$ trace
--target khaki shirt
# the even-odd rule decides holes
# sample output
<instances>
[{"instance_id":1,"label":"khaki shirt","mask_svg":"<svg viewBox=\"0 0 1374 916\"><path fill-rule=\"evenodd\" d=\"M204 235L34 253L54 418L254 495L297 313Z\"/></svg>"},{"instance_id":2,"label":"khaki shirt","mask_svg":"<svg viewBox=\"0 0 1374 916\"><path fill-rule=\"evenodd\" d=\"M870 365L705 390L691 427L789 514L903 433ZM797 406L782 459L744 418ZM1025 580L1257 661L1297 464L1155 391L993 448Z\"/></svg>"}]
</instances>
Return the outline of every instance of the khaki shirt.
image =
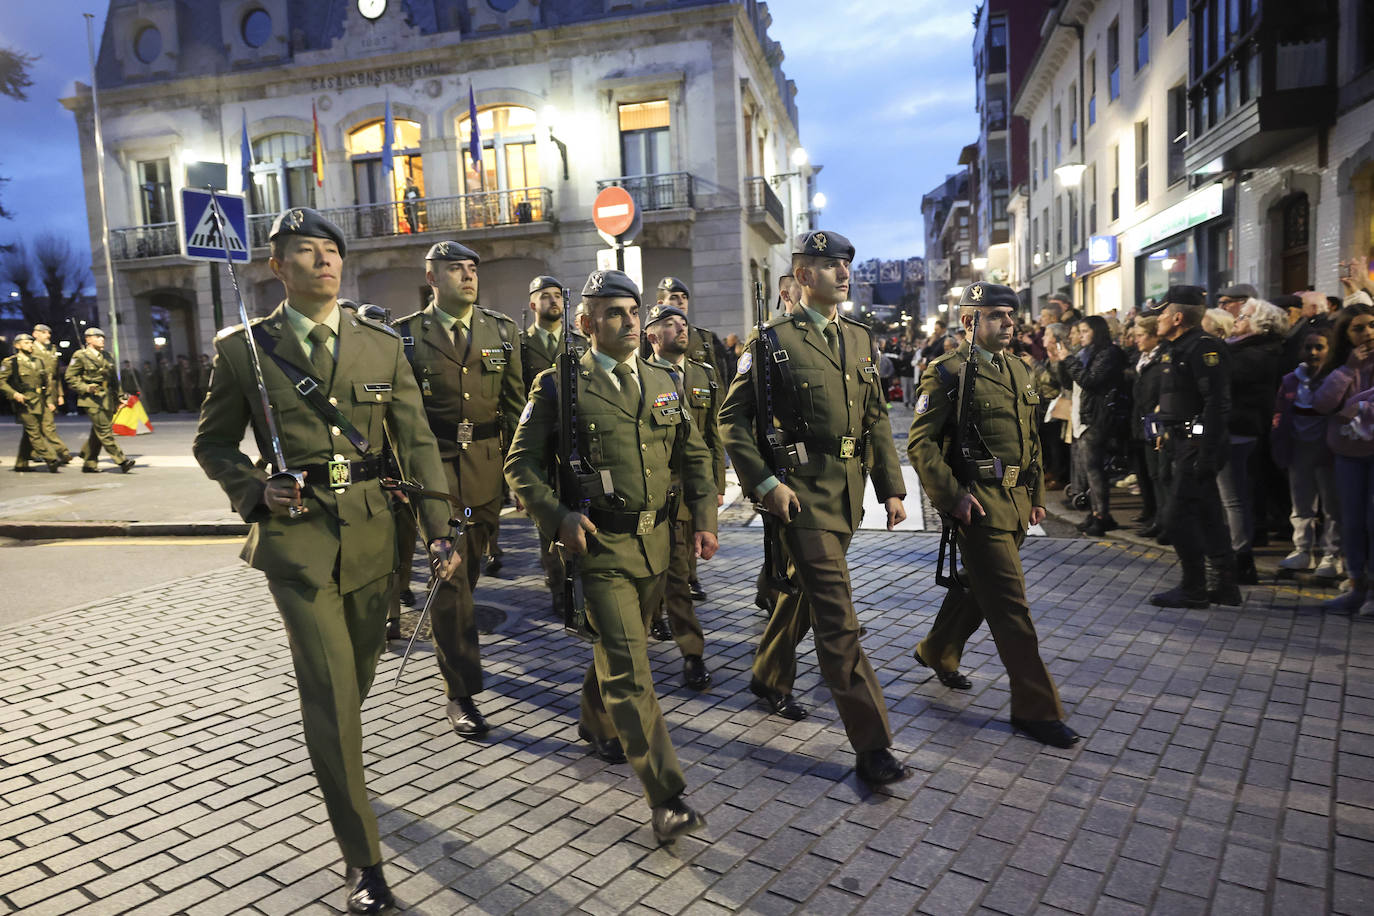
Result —
<instances>
[{"instance_id":1,"label":"khaki shirt","mask_svg":"<svg viewBox=\"0 0 1374 916\"><path fill-rule=\"evenodd\" d=\"M13 401L17 395L23 395L25 399L23 405L15 401L16 411L32 413L42 413L51 394L48 389L50 384L47 366L42 358L17 351L0 362L0 392Z\"/></svg>"},{"instance_id":2,"label":"khaki shirt","mask_svg":"<svg viewBox=\"0 0 1374 916\"><path fill-rule=\"evenodd\" d=\"M68 386L78 393L78 406L82 408L102 408L113 410L119 396L116 368L113 360L106 351L98 351L89 347L83 347L74 354L66 370L65 379Z\"/></svg>"}]
</instances>

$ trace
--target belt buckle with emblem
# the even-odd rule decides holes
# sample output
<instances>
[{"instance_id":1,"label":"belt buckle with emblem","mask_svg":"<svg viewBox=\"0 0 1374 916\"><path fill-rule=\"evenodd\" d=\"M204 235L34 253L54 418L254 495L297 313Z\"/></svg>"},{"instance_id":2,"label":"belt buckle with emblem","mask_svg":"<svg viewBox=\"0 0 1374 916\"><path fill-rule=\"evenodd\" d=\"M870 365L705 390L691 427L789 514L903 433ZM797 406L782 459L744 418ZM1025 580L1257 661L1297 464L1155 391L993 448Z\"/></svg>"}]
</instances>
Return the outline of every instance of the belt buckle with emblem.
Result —
<instances>
[{"instance_id":1,"label":"belt buckle with emblem","mask_svg":"<svg viewBox=\"0 0 1374 916\"><path fill-rule=\"evenodd\" d=\"M1011 488L1016 486L1018 481L1021 470L1019 466L1012 465L1006 467L1002 482L1004 487Z\"/></svg>"},{"instance_id":2,"label":"belt buckle with emblem","mask_svg":"<svg viewBox=\"0 0 1374 916\"><path fill-rule=\"evenodd\" d=\"M653 510L646 510L638 513L636 529L635 534L639 536L645 536L651 533L656 526L655 518L657 513Z\"/></svg>"},{"instance_id":3,"label":"belt buckle with emblem","mask_svg":"<svg viewBox=\"0 0 1374 916\"><path fill-rule=\"evenodd\" d=\"M461 448L466 449L472 444L474 424L466 419L457 424L456 431L456 442Z\"/></svg>"},{"instance_id":4,"label":"belt buckle with emblem","mask_svg":"<svg viewBox=\"0 0 1374 916\"><path fill-rule=\"evenodd\" d=\"M328 462L329 486L336 491L341 491L352 484L351 467L350 462L344 459L342 455L336 454L332 461Z\"/></svg>"},{"instance_id":5,"label":"belt buckle with emblem","mask_svg":"<svg viewBox=\"0 0 1374 916\"><path fill-rule=\"evenodd\" d=\"M857 438L849 436L840 437L839 453L838 456L843 459L854 458L856 451Z\"/></svg>"}]
</instances>

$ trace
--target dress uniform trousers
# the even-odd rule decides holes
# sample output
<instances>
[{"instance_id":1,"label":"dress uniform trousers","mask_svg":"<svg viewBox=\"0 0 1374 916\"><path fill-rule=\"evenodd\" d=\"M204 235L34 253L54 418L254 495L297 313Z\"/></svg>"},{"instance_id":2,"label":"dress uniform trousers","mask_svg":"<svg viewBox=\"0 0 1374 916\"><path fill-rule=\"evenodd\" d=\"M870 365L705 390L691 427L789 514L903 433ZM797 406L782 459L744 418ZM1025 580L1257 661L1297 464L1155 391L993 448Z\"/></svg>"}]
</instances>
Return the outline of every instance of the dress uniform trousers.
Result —
<instances>
[{"instance_id":1,"label":"dress uniform trousers","mask_svg":"<svg viewBox=\"0 0 1374 916\"><path fill-rule=\"evenodd\" d=\"M1039 653L1037 636L1030 614L1019 550L1025 532L961 525L958 530L958 542L967 571L968 588L951 585L927 637L916 647L922 659L937 671L958 670L965 644L985 620L1009 678L1012 716L1033 721L1060 720L1066 717L1053 681Z\"/></svg>"},{"instance_id":2,"label":"dress uniform trousers","mask_svg":"<svg viewBox=\"0 0 1374 916\"><path fill-rule=\"evenodd\" d=\"M125 461L125 456L117 442L112 429L112 411L103 405L85 408L91 423L91 429L86 442L81 449L80 456L86 466L95 466L98 462L99 454L102 447L116 463Z\"/></svg>"},{"instance_id":3,"label":"dress uniform trousers","mask_svg":"<svg viewBox=\"0 0 1374 916\"><path fill-rule=\"evenodd\" d=\"M796 675L796 647L809 631L813 631L816 654L824 682L831 691L853 749L858 753L892 746L892 735L878 679L859 642L859 624L853 607L846 553L852 534L787 526L783 528L784 543L789 556L789 576L801 586L795 595L782 594L763 631L753 668L753 676L766 686L784 694L791 694Z\"/></svg>"},{"instance_id":4,"label":"dress uniform trousers","mask_svg":"<svg viewBox=\"0 0 1374 916\"><path fill-rule=\"evenodd\" d=\"M446 695L450 698L474 696L483 689L479 636L474 610L473 593L480 576L482 559L499 516L500 498L471 508L462 544L462 569L454 581L441 583L431 609L436 657L445 681ZM450 493L460 493L454 459L443 462Z\"/></svg>"},{"instance_id":5,"label":"dress uniform trousers","mask_svg":"<svg viewBox=\"0 0 1374 916\"><path fill-rule=\"evenodd\" d=\"M51 418L52 412L44 403L40 410L31 409L27 404L12 404L23 429L15 463L15 467L26 467L31 457L36 457L41 461L58 460L61 456L44 432L43 427L45 418Z\"/></svg>"},{"instance_id":6,"label":"dress uniform trousers","mask_svg":"<svg viewBox=\"0 0 1374 916\"><path fill-rule=\"evenodd\" d=\"M629 762L644 787L649 806L658 806L680 794L687 785L656 696L647 650L647 631L662 594L662 575L635 578L617 572L595 571L581 574L589 623L598 637L593 646L593 662L585 674L581 700L581 727L602 740L618 736Z\"/></svg>"},{"instance_id":7,"label":"dress uniform trousers","mask_svg":"<svg viewBox=\"0 0 1374 916\"><path fill-rule=\"evenodd\" d=\"M39 423L42 438L58 460L66 460L70 458L70 452L57 430L55 420L56 411L45 405ZM37 454L40 460L45 460L42 453L43 449L35 449L34 445L37 441L26 427L20 442L16 464L20 466L26 465L33 454Z\"/></svg>"},{"instance_id":8,"label":"dress uniform trousers","mask_svg":"<svg viewBox=\"0 0 1374 916\"><path fill-rule=\"evenodd\" d=\"M305 739L331 823L347 865L360 868L381 861L377 821L365 788L362 749L361 706L370 689L384 642L386 610L393 577L386 576L343 595L336 581L328 588L316 589L296 581L267 580L288 635L301 703Z\"/></svg>"},{"instance_id":9,"label":"dress uniform trousers","mask_svg":"<svg viewBox=\"0 0 1374 916\"><path fill-rule=\"evenodd\" d=\"M695 558L695 530L690 518L674 520L671 533L672 543L668 568L665 573L663 604L673 637L683 656L701 656L704 652L704 633L694 610L689 583L694 571L692 562Z\"/></svg>"},{"instance_id":10,"label":"dress uniform trousers","mask_svg":"<svg viewBox=\"0 0 1374 916\"><path fill-rule=\"evenodd\" d=\"M1200 568L1204 558L1231 558L1232 550L1227 519L1221 500L1215 474L1199 475L1193 470L1199 449L1198 441L1171 436L1166 442L1170 472L1169 496L1167 502L1167 531L1178 554L1185 564L1185 573L1194 561Z\"/></svg>"}]
</instances>

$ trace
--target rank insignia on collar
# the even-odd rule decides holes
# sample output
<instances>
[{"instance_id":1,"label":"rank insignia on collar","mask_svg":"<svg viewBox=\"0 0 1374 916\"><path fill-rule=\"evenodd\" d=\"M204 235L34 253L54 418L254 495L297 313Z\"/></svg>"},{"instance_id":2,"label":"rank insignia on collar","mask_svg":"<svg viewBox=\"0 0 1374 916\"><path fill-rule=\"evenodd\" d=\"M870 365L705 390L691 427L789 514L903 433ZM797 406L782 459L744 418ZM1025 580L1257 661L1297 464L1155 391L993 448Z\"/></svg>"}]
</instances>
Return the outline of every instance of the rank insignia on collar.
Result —
<instances>
[{"instance_id":1,"label":"rank insignia on collar","mask_svg":"<svg viewBox=\"0 0 1374 916\"><path fill-rule=\"evenodd\" d=\"M828 244L828 240L824 233L817 233L813 238L813 244L816 249L823 252L826 248Z\"/></svg>"},{"instance_id":2,"label":"rank insignia on collar","mask_svg":"<svg viewBox=\"0 0 1374 916\"><path fill-rule=\"evenodd\" d=\"M604 275L602 271L595 271L589 277L588 284L593 291L599 292L603 288L604 282Z\"/></svg>"},{"instance_id":3,"label":"rank insignia on collar","mask_svg":"<svg viewBox=\"0 0 1374 916\"><path fill-rule=\"evenodd\" d=\"M287 216L284 222L287 227L292 230L296 230L300 229L304 221L304 215L301 210L297 209L291 211Z\"/></svg>"},{"instance_id":4,"label":"rank insignia on collar","mask_svg":"<svg viewBox=\"0 0 1374 916\"><path fill-rule=\"evenodd\" d=\"M976 302L981 300L983 298L984 292L983 288L981 284L973 284L969 290L969 298Z\"/></svg>"}]
</instances>

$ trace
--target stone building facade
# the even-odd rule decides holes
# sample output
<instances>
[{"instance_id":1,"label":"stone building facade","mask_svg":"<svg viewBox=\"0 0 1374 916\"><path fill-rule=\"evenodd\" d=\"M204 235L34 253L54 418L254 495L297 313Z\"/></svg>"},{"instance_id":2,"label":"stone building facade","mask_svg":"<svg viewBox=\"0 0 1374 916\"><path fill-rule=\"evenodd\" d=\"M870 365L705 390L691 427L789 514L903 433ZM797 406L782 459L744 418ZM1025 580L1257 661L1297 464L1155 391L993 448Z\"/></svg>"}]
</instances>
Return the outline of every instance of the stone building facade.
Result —
<instances>
[{"instance_id":1,"label":"stone building facade","mask_svg":"<svg viewBox=\"0 0 1374 916\"><path fill-rule=\"evenodd\" d=\"M782 49L767 36L768 6L756 0L352 0L321 4L282 0L111 0L97 66L111 250L126 355L138 359L208 350L219 323L236 323L234 299L223 267L182 257L178 197L193 162L224 163L229 193L248 193L252 261L237 272L251 314L270 312L282 295L267 266L266 234L274 214L289 206L314 206L340 225L350 240L341 295L408 314L424 303L423 254L437 239L459 239L483 256L480 303L525 321L528 279L551 272L577 290L606 245L590 222L593 197L607 185L625 186L644 212L639 245L646 284L672 273L692 286L693 321L726 333L746 328L755 278L772 293L787 264L787 239L807 221L808 169L791 165L799 144L794 86L781 72ZM104 264L90 90L80 84L66 104L78 122L95 264ZM383 161L385 113L389 104L394 128L390 174ZM480 163L470 155L469 93L477 111ZM317 176L312 164L316 120L325 164ZM245 186L241 146L245 132L251 153ZM109 301L103 270L95 270L100 300Z\"/></svg>"}]
</instances>

